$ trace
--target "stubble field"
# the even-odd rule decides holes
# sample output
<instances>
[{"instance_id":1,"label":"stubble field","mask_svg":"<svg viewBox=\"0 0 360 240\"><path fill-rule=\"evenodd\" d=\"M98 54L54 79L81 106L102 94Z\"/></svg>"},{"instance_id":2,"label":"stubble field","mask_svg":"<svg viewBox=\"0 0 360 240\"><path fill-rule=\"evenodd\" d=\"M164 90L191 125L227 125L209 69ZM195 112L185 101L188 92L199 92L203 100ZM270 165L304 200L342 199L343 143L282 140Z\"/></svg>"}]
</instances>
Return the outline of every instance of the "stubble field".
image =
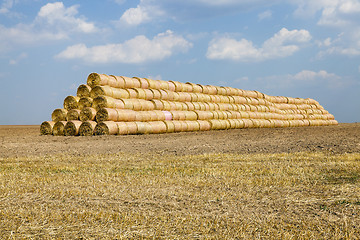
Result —
<instances>
[{"instance_id":1,"label":"stubble field","mask_svg":"<svg viewBox=\"0 0 360 240\"><path fill-rule=\"evenodd\" d=\"M39 126L0 126L0 239L360 239L360 123L353 123L336 126L276 129L245 129L191 133L183 133L156 135L69 137L39 136Z\"/></svg>"}]
</instances>

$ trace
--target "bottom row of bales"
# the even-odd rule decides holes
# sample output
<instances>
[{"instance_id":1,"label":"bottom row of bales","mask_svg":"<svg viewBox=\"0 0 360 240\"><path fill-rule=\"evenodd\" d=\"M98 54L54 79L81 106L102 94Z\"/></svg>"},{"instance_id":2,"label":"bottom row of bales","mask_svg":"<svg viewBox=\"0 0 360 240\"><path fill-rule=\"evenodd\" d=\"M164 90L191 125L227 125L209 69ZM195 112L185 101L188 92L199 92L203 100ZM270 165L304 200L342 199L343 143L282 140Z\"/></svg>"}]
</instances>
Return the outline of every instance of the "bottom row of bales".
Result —
<instances>
[{"instance_id":1,"label":"bottom row of bales","mask_svg":"<svg viewBox=\"0 0 360 240\"><path fill-rule=\"evenodd\" d=\"M231 129L252 128L264 128L287 127L317 126L332 125L337 125L337 120L300 120L248 119L212 119L210 120L200 120L190 121L192 120L181 121L171 120L142 122L138 121L128 122L122 122L106 121L98 123L95 121L84 121L84 122L75 120L71 121L57 121L59 122L47 121L43 122L40 127L40 131L42 135L69 136L81 136L104 135L116 135L139 134L155 134L164 133L185 132L198 131L221 130Z\"/></svg>"}]
</instances>

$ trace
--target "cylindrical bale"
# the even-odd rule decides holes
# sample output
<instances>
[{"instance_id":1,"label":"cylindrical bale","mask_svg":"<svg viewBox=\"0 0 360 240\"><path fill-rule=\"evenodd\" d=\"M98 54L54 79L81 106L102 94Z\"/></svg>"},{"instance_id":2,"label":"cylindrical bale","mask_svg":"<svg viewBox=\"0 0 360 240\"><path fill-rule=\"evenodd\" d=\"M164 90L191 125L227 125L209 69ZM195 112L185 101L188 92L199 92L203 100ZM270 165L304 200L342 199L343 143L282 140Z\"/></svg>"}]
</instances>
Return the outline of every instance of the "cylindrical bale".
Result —
<instances>
[{"instance_id":1,"label":"cylindrical bale","mask_svg":"<svg viewBox=\"0 0 360 240\"><path fill-rule=\"evenodd\" d=\"M185 84L187 84L191 85L192 89L192 93L201 93L202 92L202 88L198 85L193 83L188 82Z\"/></svg>"},{"instance_id":2,"label":"cylindrical bale","mask_svg":"<svg viewBox=\"0 0 360 240\"><path fill-rule=\"evenodd\" d=\"M170 111L172 115L172 119L175 120L185 120L186 118L185 112L183 111Z\"/></svg>"},{"instance_id":3,"label":"cylindrical bale","mask_svg":"<svg viewBox=\"0 0 360 240\"><path fill-rule=\"evenodd\" d=\"M81 98L84 97L89 97L90 95L91 87L89 85L85 84L81 84L77 89L77 96Z\"/></svg>"},{"instance_id":4,"label":"cylindrical bale","mask_svg":"<svg viewBox=\"0 0 360 240\"><path fill-rule=\"evenodd\" d=\"M97 135L114 135L118 134L119 131L117 123L112 121L105 121L97 124L94 130L94 134Z\"/></svg>"},{"instance_id":5,"label":"cylindrical bale","mask_svg":"<svg viewBox=\"0 0 360 240\"><path fill-rule=\"evenodd\" d=\"M44 121L40 126L40 134L43 135L51 135L53 132L53 128L55 124L55 122L53 121Z\"/></svg>"},{"instance_id":6,"label":"cylindrical bale","mask_svg":"<svg viewBox=\"0 0 360 240\"><path fill-rule=\"evenodd\" d=\"M52 121L56 122L61 121L66 121L67 111L66 109L61 108L59 109L55 109L52 113L51 118L52 116Z\"/></svg>"},{"instance_id":7,"label":"cylindrical bale","mask_svg":"<svg viewBox=\"0 0 360 240\"><path fill-rule=\"evenodd\" d=\"M167 111L163 111L163 112L165 119L163 119L169 121L172 120L172 116L171 112Z\"/></svg>"},{"instance_id":8,"label":"cylindrical bale","mask_svg":"<svg viewBox=\"0 0 360 240\"><path fill-rule=\"evenodd\" d=\"M53 135L56 136L64 136L65 134L64 129L67 122L65 121L58 121L60 122L56 122L54 125L53 130Z\"/></svg>"},{"instance_id":9,"label":"cylindrical bale","mask_svg":"<svg viewBox=\"0 0 360 240\"><path fill-rule=\"evenodd\" d=\"M213 113L209 111L194 110L196 111L194 111L197 115L197 119L200 120L205 120L212 119L213 117Z\"/></svg>"},{"instance_id":10,"label":"cylindrical bale","mask_svg":"<svg viewBox=\"0 0 360 240\"><path fill-rule=\"evenodd\" d=\"M152 126L147 122L135 122L137 126L137 134L148 134L152 132Z\"/></svg>"},{"instance_id":11,"label":"cylindrical bale","mask_svg":"<svg viewBox=\"0 0 360 240\"><path fill-rule=\"evenodd\" d=\"M145 89L139 88L135 88L132 90L135 90L136 94L136 98L139 99L146 99L146 94L144 90Z\"/></svg>"},{"instance_id":12,"label":"cylindrical bale","mask_svg":"<svg viewBox=\"0 0 360 240\"><path fill-rule=\"evenodd\" d=\"M188 120L184 122L186 123L188 127L187 126L187 131L199 131L200 129L200 124L196 121L195 121Z\"/></svg>"},{"instance_id":13,"label":"cylindrical bale","mask_svg":"<svg viewBox=\"0 0 360 240\"><path fill-rule=\"evenodd\" d=\"M194 106L193 102L185 102L185 103L187 107L188 111L192 111L195 110L195 106Z\"/></svg>"},{"instance_id":14,"label":"cylindrical bale","mask_svg":"<svg viewBox=\"0 0 360 240\"><path fill-rule=\"evenodd\" d=\"M254 124L253 125L253 121L250 120L252 119L242 119L244 123L244 128L252 128Z\"/></svg>"},{"instance_id":15,"label":"cylindrical bale","mask_svg":"<svg viewBox=\"0 0 360 240\"><path fill-rule=\"evenodd\" d=\"M152 102L154 106L155 110L162 110L164 109L164 105L162 101L160 100L154 99L149 101Z\"/></svg>"},{"instance_id":16,"label":"cylindrical bale","mask_svg":"<svg viewBox=\"0 0 360 240\"><path fill-rule=\"evenodd\" d=\"M142 111L144 107L143 108L143 104L145 107L145 104L146 100L140 99L132 99L133 101L133 110L138 111Z\"/></svg>"},{"instance_id":17,"label":"cylindrical bale","mask_svg":"<svg viewBox=\"0 0 360 240\"><path fill-rule=\"evenodd\" d=\"M175 85L175 91L178 92L182 92L183 90L183 86L180 82L176 81L168 81L171 83Z\"/></svg>"},{"instance_id":18,"label":"cylindrical bale","mask_svg":"<svg viewBox=\"0 0 360 240\"><path fill-rule=\"evenodd\" d=\"M110 108L101 108L96 114L96 120L97 122L110 121L117 121L118 117L118 113L116 109Z\"/></svg>"},{"instance_id":19,"label":"cylindrical bale","mask_svg":"<svg viewBox=\"0 0 360 240\"><path fill-rule=\"evenodd\" d=\"M129 96L129 98L136 99L138 95L138 94L134 88L129 88L125 90L128 92Z\"/></svg>"},{"instance_id":20,"label":"cylindrical bale","mask_svg":"<svg viewBox=\"0 0 360 240\"><path fill-rule=\"evenodd\" d=\"M88 75L87 81L87 85L90 85L88 86L93 87L99 85L107 85L108 83L109 76L105 74L92 73Z\"/></svg>"},{"instance_id":21,"label":"cylindrical bale","mask_svg":"<svg viewBox=\"0 0 360 240\"><path fill-rule=\"evenodd\" d=\"M108 77L108 81L107 85L111 86L112 87L117 87L118 85L117 80L114 76L110 75Z\"/></svg>"},{"instance_id":22,"label":"cylindrical bale","mask_svg":"<svg viewBox=\"0 0 360 240\"><path fill-rule=\"evenodd\" d=\"M165 119L165 113L163 111L159 110L155 110L153 111L149 111L151 115L151 121L164 121Z\"/></svg>"},{"instance_id":23,"label":"cylindrical bale","mask_svg":"<svg viewBox=\"0 0 360 240\"><path fill-rule=\"evenodd\" d=\"M150 112L152 111L135 111L135 121L140 121L138 122L145 121L151 121L151 116Z\"/></svg>"},{"instance_id":24,"label":"cylindrical bale","mask_svg":"<svg viewBox=\"0 0 360 240\"><path fill-rule=\"evenodd\" d=\"M209 90L208 86L200 84L196 84L201 87L202 91L201 89L201 93L205 94L209 94Z\"/></svg>"},{"instance_id":25,"label":"cylindrical bale","mask_svg":"<svg viewBox=\"0 0 360 240\"><path fill-rule=\"evenodd\" d=\"M183 86L183 92L189 92L187 93L192 92L193 92L193 88L192 85L187 84L185 83L181 83Z\"/></svg>"},{"instance_id":26,"label":"cylindrical bale","mask_svg":"<svg viewBox=\"0 0 360 240\"><path fill-rule=\"evenodd\" d=\"M90 107L86 107L82 109L79 116L80 121L91 121L95 120L96 114L97 112L95 108Z\"/></svg>"},{"instance_id":27,"label":"cylindrical bale","mask_svg":"<svg viewBox=\"0 0 360 240\"><path fill-rule=\"evenodd\" d=\"M121 76L109 75L115 79L115 86L112 86L116 88L121 88L121 89L125 88L125 81Z\"/></svg>"},{"instance_id":28,"label":"cylindrical bale","mask_svg":"<svg viewBox=\"0 0 360 240\"><path fill-rule=\"evenodd\" d=\"M149 122L149 123L151 127L151 133L155 134L166 133L167 129L167 128L166 124L162 121L153 121Z\"/></svg>"},{"instance_id":29,"label":"cylindrical bale","mask_svg":"<svg viewBox=\"0 0 360 240\"><path fill-rule=\"evenodd\" d=\"M171 133L175 132L175 126L173 121L171 121L165 120L164 122L166 126L166 131L167 133Z\"/></svg>"},{"instance_id":30,"label":"cylindrical bale","mask_svg":"<svg viewBox=\"0 0 360 240\"><path fill-rule=\"evenodd\" d=\"M125 88L140 88L141 85L138 79L134 78L127 77L123 76L121 76L124 80L125 84Z\"/></svg>"},{"instance_id":31,"label":"cylindrical bale","mask_svg":"<svg viewBox=\"0 0 360 240\"><path fill-rule=\"evenodd\" d=\"M125 108L124 100L130 100L128 99L115 99L111 97L105 96L99 96L93 99L93 108L97 109L95 110L99 110L102 108L114 108L121 109Z\"/></svg>"},{"instance_id":32,"label":"cylindrical bale","mask_svg":"<svg viewBox=\"0 0 360 240\"><path fill-rule=\"evenodd\" d=\"M211 129L214 130L223 130L227 128L227 125L225 120L215 119L211 119L213 120L207 120L209 121L211 125Z\"/></svg>"},{"instance_id":33,"label":"cylindrical bale","mask_svg":"<svg viewBox=\"0 0 360 240\"><path fill-rule=\"evenodd\" d=\"M172 108L171 102L164 100L160 100L163 104L163 110L169 111L173 109Z\"/></svg>"},{"instance_id":34,"label":"cylindrical bale","mask_svg":"<svg viewBox=\"0 0 360 240\"><path fill-rule=\"evenodd\" d=\"M84 121L86 122L82 122L82 124L80 126L79 131L79 135L82 136L92 136L94 133L95 128L97 124L97 122L93 121Z\"/></svg>"},{"instance_id":35,"label":"cylindrical bale","mask_svg":"<svg viewBox=\"0 0 360 240\"><path fill-rule=\"evenodd\" d=\"M167 81L169 86L168 89L169 90L173 92L175 92L176 88L175 84L173 82Z\"/></svg>"},{"instance_id":36,"label":"cylindrical bale","mask_svg":"<svg viewBox=\"0 0 360 240\"><path fill-rule=\"evenodd\" d=\"M173 122L174 128L174 132L182 132L183 130L182 121L175 120L171 121ZM187 125L186 126L187 128Z\"/></svg>"},{"instance_id":37,"label":"cylindrical bale","mask_svg":"<svg viewBox=\"0 0 360 240\"><path fill-rule=\"evenodd\" d=\"M93 87L90 93L90 97L92 98L96 98L97 96L101 96L103 95L111 97L113 97L113 88L109 86L96 86L94 87Z\"/></svg>"},{"instance_id":38,"label":"cylindrical bale","mask_svg":"<svg viewBox=\"0 0 360 240\"><path fill-rule=\"evenodd\" d=\"M71 109L73 110L69 110L67 113L67 118L66 116L67 121L78 120L79 120L80 112L82 112L78 109Z\"/></svg>"},{"instance_id":39,"label":"cylindrical bale","mask_svg":"<svg viewBox=\"0 0 360 240\"><path fill-rule=\"evenodd\" d=\"M194 121L198 119L198 116L196 112L192 111L184 111L185 115L185 120L187 120Z\"/></svg>"},{"instance_id":40,"label":"cylindrical bale","mask_svg":"<svg viewBox=\"0 0 360 240\"><path fill-rule=\"evenodd\" d=\"M183 104L182 106L181 102L174 102L174 108L175 106L174 110L181 111L183 110Z\"/></svg>"},{"instance_id":41,"label":"cylindrical bale","mask_svg":"<svg viewBox=\"0 0 360 240\"><path fill-rule=\"evenodd\" d=\"M199 130L202 131L207 131L211 130L211 125L209 121L203 120L197 120L197 121L199 125Z\"/></svg>"},{"instance_id":42,"label":"cylindrical bale","mask_svg":"<svg viewBox=\"0 0 360 240\"><path fill-rule=\"evenodd\" d=\"M120 122L121 121L127 122L134 121L136 120L136 116L137 112L132 110L126 109L116 109L117 113L117 117L116 121Z\"/></svg>"},{"instance_id":43,"label":"cylindrical bale","mask_svg":"<svg viewBox=\"0 0 360 240\"><path fill-rule=\"evenodd\" d=\"M128 133L126 134L135 134L139 131L138 130L136 122L126 122L127 129ZM120 133L120 128L119 131Z\"/></svg>"},{"instance_id":44,"label":"cylindrical bale","mask_svg":"<svg viewBox=\"0 0 360 240\"><path fill-rule=\"evenodd\" d=\"M237 127L237 121L236 121L233 119L227 119L227 120L230 125L230 129L236 129Z\"/></svg>"},{"instance_id":45,"label":"cylindrical bale","mask_svg":"<svg viewBox=\"0 0 360 240\"><path fill-rule=\"evenodd\" d=\"M166 91L161 89L157 90L160 92L160 99L163 100L170 100L170 98L168 94L168 91Z\"/></svg>"},{"instance_id":46,"label":"cylindrical bale","mask_svg":"<svg viewBox=\"0 0 360 240\"><path fill-rule=\"evenodd\" d=\"M167 90L169 90L169 85L168 81L161 80L157 80L160 82L160 89Z\"/></svg>"},{"instance_id":47,"label":"cylindrical bale","mask_svg":"<svg viewBox=\"0 0 360 240\"><path fill-rule=\"evenodd\" d=\"M82 123L81 121L74 120L72 121L68 121L65 126L64 128L65 136L78 136L79 134L79 129Z\"/></svg>"},{"instance_id":48,"label":"cylindrical bale","mask_svg":"<svg viewBox=\"0 0 360 240\"><path fill-rule=\"evenodd\" d=\"M243 120L241 119L235 119L235 120L237 123L237 127L236 128L238 129L246 127L245 126L245 124Z\"/></svg>"},{"instance_id":49,"label":"cylindrical bale","mask_svg":"<svg viewBox=\"0 0 360 240\"><path fill-rule=\"evenodd\" d=\"M226 91L225 87L221 86L220 87L216 87L217 89L217 94L219 95L226 96L227 95L227 91Z\"/></svg>"},{"instance_id":50,"label":"cylindrical bale","mask_svg":"<svg viewBox=\"0 0 360 240\"><path fill-rule=\"evenodd\" d=\"M187 92L178 92L179 97L178 101L181 102L188 102L192 101L191 99L191 95Z\"/></svg>"},{"instance_id":51,"label":"cylindrical bale","mask_svg":"<svg viewBox=\"0 0 360 240\"><path fill-rule=\"evenodd\" d=\"M150 88L149 83L145 78L134 77L132 78L138 79L138 80L140 83L140 88L145 89L146 89Z\"/></svg>"},{"instance_id":52,"label":"cylindrical bale","mask_svg":"<svg viewBox=\"0 0 360 240\"><path fill-rule=\"evenodd\" d=\"M119 99L130 98L130 95L128 91L126 91L126 89L117 88L113 88L112 91L112 95L113 93L112 97L116 99Z\"/></svg>"},{"instance_id":53,"label":"cylindrical bale","mask_svg":"<svg viewBox=\"0 0 360 240\"><path fill-rule=\"evenodd\" d=\"M64 109L68 110L68 111L72 109L78 109L79 107L78 103L80 99L79 97L75 96L67 96L64 100L63 107L64 105Z\"/></svg>"},{"instance_id":54,"label":"cylindrical bale","mask_svg":"<svg viewBox=\"0 0 360 240\"><path fill-rule=\"evenodd\" d=\"M207 107L206 109L206 104L203 102L198 102L199 108L198 110L205 111L206 111Z\"/></svg>"},{"instance_id":55,"label":"cylindrical bale","mask_svg":"<svg viewBox=\"0 0 360 240\"><path fill-rule=\"evenodd\" d=\"M117 131L116 135L124 135L129 134L128 127L128 125L124 122L118 122L114 123L117 125L118 133ZM137 126L136 129L137 131Z\"/></svg>"},{"instance_id":56,"label":"cylindrical bale","mask_svg":"<svg viewBox=\"0 0 360 240\"><path fill-rule=\"evenodd\" d=\"M153 99L161 100L161 91L160 93L159 89L151 89L151 90L153 93Z\"/></svg>"},{"instance_id":57,"label":"cylindrical bale","mask_svg":"<svg viewBox=\"0 0 360 240\"><path fill-rule=\"evenodd\" d=\"M211 85L207 85L207 87L208 89L206 94L213 95L217 95L218 93L217 92L217 88L215 86ZM204 91L203 93L205 93Z\"/></svg>"},{"instance_id":58,"label":"cylindrical bale","mask_svg":"<svg viewBox=\"0 0 360 240\"><path fill-rule=\"evenodd\" d=\"M168 90L162 90L166 92L166 96L165 94L160 94L162 95L161 98L162 100L175 101L176 97L178 100L178 96L177 92L175 97L175 92Z\"/></svg>"},{"instance_id":59,"label":"cylindrical bale","mask_svg":"<svg viewBox=\"0 0 360 240\"><path fill-rule=\"evenodd\" d=\"M80 110L84 109L86 107L91 107L93 103L93 98L89 97L81 97L78 104Z\"/></svg>"},{"instance_id":60,"label":"cylindrical bale","mask_svg":"<svg viewBox=\"0 0 360 240\"><path fill-rule=\"evenodd\" d=\"M161 83L159 81L151 79L145 78L148 82L150 90L151 89L160 89L161 85Z\"/></svg>"},{"instance_id":61,"label":"cylindrical bale","mask_svg":"<svg viewBox=\"0 0 360 240\"><path fill-rule=\"evenodd\" d=\"M154 95L152 90L150 89L143 89L143 90L145 94L145 98L143 99L147 100L150 100L154 98Z\"/></svg>"}]
</instances>

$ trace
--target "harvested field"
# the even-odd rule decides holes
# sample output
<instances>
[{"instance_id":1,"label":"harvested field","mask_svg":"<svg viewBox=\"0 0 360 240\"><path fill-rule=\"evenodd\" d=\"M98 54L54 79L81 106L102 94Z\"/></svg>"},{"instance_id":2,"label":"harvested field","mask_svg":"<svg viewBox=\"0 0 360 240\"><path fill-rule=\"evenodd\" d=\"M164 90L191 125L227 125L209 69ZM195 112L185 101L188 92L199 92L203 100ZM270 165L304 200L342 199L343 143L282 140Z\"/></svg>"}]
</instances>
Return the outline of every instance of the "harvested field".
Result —
<instances>
[{"instance_id":1,"label":"harvested field","mask_svg":"<svg viewBox=\"0 0 360 240\"><path fill-rule=\"evenodd\" d=\"M40 135L38 126L0 126L0 237L6 239L203 239L360 239L360 209L360 122L335 126L308 127L304 128L247 129L143 135L74 137Z\"/></svg>"}]
</instances>

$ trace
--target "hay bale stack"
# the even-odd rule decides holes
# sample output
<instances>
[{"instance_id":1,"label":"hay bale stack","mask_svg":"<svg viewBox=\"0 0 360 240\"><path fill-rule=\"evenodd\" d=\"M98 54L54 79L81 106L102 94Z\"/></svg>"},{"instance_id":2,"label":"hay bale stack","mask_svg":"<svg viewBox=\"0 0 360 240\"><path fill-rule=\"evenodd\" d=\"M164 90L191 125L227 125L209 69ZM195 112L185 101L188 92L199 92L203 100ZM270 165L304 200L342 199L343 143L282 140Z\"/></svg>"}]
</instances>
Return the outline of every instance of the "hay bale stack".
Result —
<instances>
[{"instance_id":1,"label":"hay bale stack","mask_svg":"<svg viewBox=\"0 0 360 240\"><path fill-rule=\"evenodd\" d=\"M188 131L202 131L247 128L299 127L312 126L337 125L337 122L333 115L324 109L316 100L279 96L270 96L254 90L245 90L227 87L197 84L186 82L155 80L146 78L118 76L105 74L91 73L87 79L87 83L79 86L77 90L76 96L69 96L64 99L63 108L55 109L52 114L52 121L42 122L40 130L41 134L66 135L80 135L84 136L95 135L109 135L165 133Z\"/></svg>"}]
</instances>

